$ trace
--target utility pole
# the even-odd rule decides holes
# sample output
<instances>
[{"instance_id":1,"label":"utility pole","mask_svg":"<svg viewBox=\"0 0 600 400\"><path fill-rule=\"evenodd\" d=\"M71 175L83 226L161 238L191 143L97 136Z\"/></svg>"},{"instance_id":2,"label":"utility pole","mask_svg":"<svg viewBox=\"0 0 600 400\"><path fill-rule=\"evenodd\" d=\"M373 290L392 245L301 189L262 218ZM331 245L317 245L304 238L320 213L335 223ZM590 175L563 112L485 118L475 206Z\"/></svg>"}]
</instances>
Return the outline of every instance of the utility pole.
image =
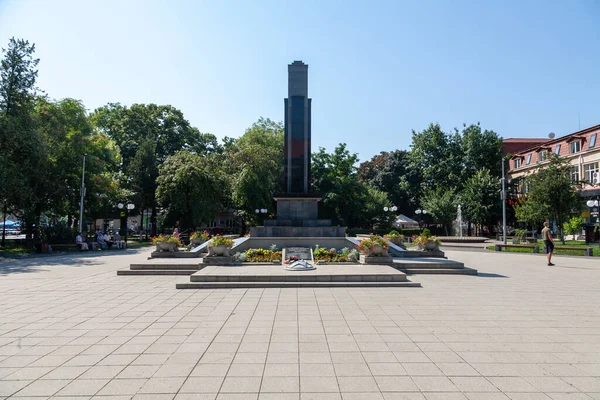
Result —
<instances>
[{"instance_id":1,"label":"utility pole","mask_svg":"<svg viewBox=\"0 0 600 400\"><path fill-rule=\"evenodd\" d=\"M505 245L507 244L506 227L506 202L505 179L505 161L503 156L502 161L502 167L501 190L502 209L503 215L503 244Z\"/></svg>"},{"instance_id":2,"label":"utility pole","mask_svg":"<svg viewBox=\"0 0 600 400\"><path fill-rule=\"evenodd\" d=\"M80 202L79 226L79 230L80 234L82 232L83 222L83 209L84 205L85 189L84 181L85 177L85 164L87 153L83 153L83 164L82 175L80 195L81 195Z\"/></svg>"}]
</instances>

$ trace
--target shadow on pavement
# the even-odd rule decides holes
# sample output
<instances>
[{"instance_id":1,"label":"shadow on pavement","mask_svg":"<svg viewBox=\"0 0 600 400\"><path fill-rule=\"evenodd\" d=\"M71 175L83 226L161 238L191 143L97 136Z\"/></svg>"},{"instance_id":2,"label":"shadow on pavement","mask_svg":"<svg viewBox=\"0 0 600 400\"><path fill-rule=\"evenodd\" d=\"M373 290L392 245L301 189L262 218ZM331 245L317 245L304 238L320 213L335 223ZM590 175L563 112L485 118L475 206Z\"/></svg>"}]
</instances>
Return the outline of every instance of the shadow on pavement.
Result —
<instances>
[{"instance_id":1,"label":"shadow on pavement","mask_svg":"<svg viewBox=\"0 0 600 400\"><path fill-rule=\"evenodd\" d=\"M141 248L113 251L112 250L71 253L38 254L11 258L0 258L0 277L11 274L24 273L31 273L44 271L38 267L51 267L56 265L74 267L82 267L102 264L100 258L138 254L143 251L149 249L149 247L139 247Z\"/></svg>"},{"instance_id":2,"label":"shadow on pavement","mask_svg":"<svg viewBox=\"0 0 600 400\"><path fill-rule=\"evenodd\" d=\"M478 272L478 274L476 275L472 275L475 277L494 278L508 278L508 276L500 275L501 274L490 273Z\"/></svg>"}]
</instances>

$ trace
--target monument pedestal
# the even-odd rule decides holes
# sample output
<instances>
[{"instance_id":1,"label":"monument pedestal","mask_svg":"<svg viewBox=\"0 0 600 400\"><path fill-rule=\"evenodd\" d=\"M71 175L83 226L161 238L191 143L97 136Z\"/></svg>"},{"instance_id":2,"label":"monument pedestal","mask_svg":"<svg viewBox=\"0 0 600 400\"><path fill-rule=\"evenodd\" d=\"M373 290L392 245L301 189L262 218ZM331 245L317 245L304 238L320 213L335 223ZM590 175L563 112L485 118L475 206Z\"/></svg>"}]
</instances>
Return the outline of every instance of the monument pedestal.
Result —
<instances>
[{"instance_id":1,"label":"monument pedestal","mask_svg":"<svg viewBox=\"0 0 600 400\"><path fill-rule=\"evenodd\" d=\"M318 203L321 199L320 195L310 194L293 194L277 195L273 198L277 201L277 220L264 220L264 226L255 227L251 228L250 233L251 237L345 237L346 231L346 227L331 226L331 220L322 219L318 219Z\"/></svg>"}]
</instances>

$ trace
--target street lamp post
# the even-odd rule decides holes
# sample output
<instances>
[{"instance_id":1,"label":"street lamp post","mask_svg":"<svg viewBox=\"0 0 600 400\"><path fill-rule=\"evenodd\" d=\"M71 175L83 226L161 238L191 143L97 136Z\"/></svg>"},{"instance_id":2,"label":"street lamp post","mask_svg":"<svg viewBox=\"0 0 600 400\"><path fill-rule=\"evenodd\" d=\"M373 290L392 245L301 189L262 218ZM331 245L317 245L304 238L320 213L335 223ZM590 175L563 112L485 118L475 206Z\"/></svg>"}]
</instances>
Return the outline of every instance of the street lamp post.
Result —
<instances>
[{"instance_id":1,"label":"street lamp post","mask_svg":"<svg viewBox=\"0 0 600 400\"><path fill-rule=\"evenodd\" d=\"M117 207L121 210L125 209L127 211L123 211L121 212L125 214L125 222L124 237L125 245L127 248L127 242L128 222L128 217L129 211L134 209L135 205L130 203L126 205L122 203L118 203Z\"/></svg>"},{"instance_id":2,"label":"street lamp post","mask_svg":"<svg viewBox=\"0 0 600 400\"><path fill-rule=\"evenodd\" d=\"M80 194L80 204L79 225L79 230L80 234L82 232L83 222L83 209L84 205L85 189L84 178L85 180L85 164L87 153L83 153L83 161L82 176Z\"/></svg>"},{"instance_id":3,"label":"street lamp post","mask_svg":"<svg viewBox=\"0 0 600 400\"><path fill-rule=\"evenodd\" d=\"M414 211L418 216L419 214L419 227L421 226L422 218L421 219L421 215L422 213L423 217L427 214L427 211L424 209L418 209Z\"/></svg>"},{"instance_id":4,"label":"street lamp post","mask_svg":"<svg viewBox=\"0 0 600 400\"><path fill-rule=\"evenodd\" d=\"M598 199L594 200L587 200L586 205L591 209L590 212L590 221L594 221L593 220L594 215L597 219L596 218L596 223L600 223L599 213L598 210L599 212L598 206L599 208L600 203ZM599 247L600 245L600 237L599 239Z\"/></svg>"},{"instance_id":5,"label":"street lamp post","mask_svg":"<svg viewBox=\"0 0 600 400\"><path fill-rule=\"evenodd\" d=\"M390 207L386 206L383 208L384 212L390 212L395 214L398 209L395 205L393 205Z\"/></svg>"}]
</instances>

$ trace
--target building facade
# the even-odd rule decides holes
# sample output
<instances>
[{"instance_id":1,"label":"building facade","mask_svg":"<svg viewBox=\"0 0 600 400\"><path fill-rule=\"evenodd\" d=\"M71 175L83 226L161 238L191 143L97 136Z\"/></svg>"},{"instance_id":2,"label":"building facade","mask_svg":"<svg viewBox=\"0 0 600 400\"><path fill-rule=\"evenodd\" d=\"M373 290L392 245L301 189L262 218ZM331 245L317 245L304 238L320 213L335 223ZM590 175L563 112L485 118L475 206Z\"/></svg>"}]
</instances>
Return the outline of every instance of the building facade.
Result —
<instances>
[{"instance_id":1,"label":"building facade","mask_svg":"<svg viewBox=\"0 0 600 400\"><path fill-rule=\"evenodd\" d=\"M536 172L537 168L543 168L548 162L550 154L555 154L569 162L572 181L581 181L581 189L579 193L585 200L600 200L600 143L597 138L600 134L600 125L596 125L562 137L545 141L521 150L513 154L509 161L508 179L519 179L520 183L518 189L519 195L524 195L528 192L527 181L527 176ZM598 207L583 212L582 216L587 218L588 225L595 222L598 215Z\"/></svg>"}]
</instances>

